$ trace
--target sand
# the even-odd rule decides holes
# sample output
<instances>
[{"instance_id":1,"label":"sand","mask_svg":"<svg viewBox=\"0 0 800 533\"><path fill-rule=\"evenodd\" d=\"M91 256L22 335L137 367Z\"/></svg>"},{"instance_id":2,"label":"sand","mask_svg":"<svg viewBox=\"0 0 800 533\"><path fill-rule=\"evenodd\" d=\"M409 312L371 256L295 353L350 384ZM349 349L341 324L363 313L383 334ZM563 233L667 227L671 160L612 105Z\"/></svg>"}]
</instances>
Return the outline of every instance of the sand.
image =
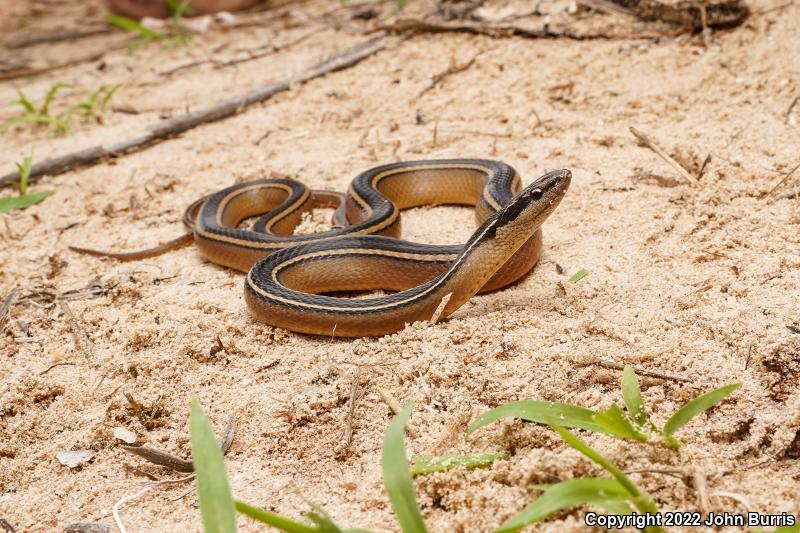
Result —
<instances>
[{"instance_id":1,"label":"sand","mask_svg":"<svg viewBox=\"0 0 800 533\"><path fill-rule=\"evenodd\" d=\"M582 437L623 469L681 472L630 474L662 509L800 513L800 334L786 326L800 326L800 202L775 197L799 182L797 174L772 196L766 195L798 162L800 105L787 112L800 91L800 6L755 0L751 19L739 28L695 36L657 39L535 40L450 34L414 36L350 69L320 78L220 122L200 127L135 154L42 180L33 190L54 189L56 194L37 206L0 216L0 297L18 287L25 300L12 308L0 341L0 516L19 531L57 531L74 522L97 522L116 529L110 512L117 501L140 491L148 476L169 480L179 475L121 451L112 431L121 427L135 433L137 442L187 458L189 400L196 395L220 434L230 416L236 417L236 438L226 460L233 492L240 499L300 519L309 499L321 505L342 525L385 531L398 530L381 483L381 437L393 415L378 390L414 405L409 455L502 452L507 456L488 469L442 473L416 479L418 499L430 531L489 531L536 497L528 485L604 473L545 428L510 420L489 426L465 442L466 427L480 412L520 398L568 402L599 410L620 402L619 371L594 364L598 359L681 376L687 382L641 377L644 397L658 425L685 401L713 388L738 381L742 389L678 432L686 446L677 451L584 432ZM274 171L295 176L313 187L343 190L358 171L396 160L481 156L511 163L528 183L549 169L570 168L574 174L571 190L544 228L545 250L539 266L517 286L473 299L443 324L416 323L391 336L350 340L311 337L274 329L252 320L243 301L243 275L204 262L193 246L142 262L122 263L74 254L68 244L120 250L151 246L180 234L182 209L202 194ZM29 127L0 131L0 165L5 172L32 150L35 160L139 134L147 125L298 71L361 41L372 23L351 16L368 8L387 18L393 5L348 6L316 0L279 8L258 25L196 36L191 47L148 45L126 56L127 36L115 33L3 51L7 60L38 67L97 54L97 58L37 76L0 82L0 122L14 117L18 88L38 102L55 81L71 84L53 104L58 111L104 84L122 84L101 122L76 120L69 136ZM155 488L122 507L127 531L199 531L201 527L191 484ZM100 22L99 5L75 2L5 2L0 23L7 39ZM462 243L475 228L470 209L438 206L404 212L405 238L432 243ZM568 13L566 3L544 2L540 7L555 23L587 30L641 31L642 26L619 14ZM708 158L698 189L630 135L630 125L643 130L695 173ZM277 53L229 68L206 63L165 75L158 74L193 61L238 59L254 48L298 41ZM534 531L581 531L585 509L560 513ZM339 455L352 383L358 373L363 392L353 412L352 442ZM531 11L534 4L489 2L484 13L495 18ZM92 460L73 469L58 463L57 452L94 449ZM95 286L67 301L75 320L45 296ZM435 75L474 59L474 63L424 92ZM427 13L432 4L410 2L407 17ZM567 279L581 267L590 273L576 284ZM541 15L518 22L541 27ZM260 529L242 516L242 531ZM308 227L325 227L322 213Z\"/></svg>"}]
</instances>

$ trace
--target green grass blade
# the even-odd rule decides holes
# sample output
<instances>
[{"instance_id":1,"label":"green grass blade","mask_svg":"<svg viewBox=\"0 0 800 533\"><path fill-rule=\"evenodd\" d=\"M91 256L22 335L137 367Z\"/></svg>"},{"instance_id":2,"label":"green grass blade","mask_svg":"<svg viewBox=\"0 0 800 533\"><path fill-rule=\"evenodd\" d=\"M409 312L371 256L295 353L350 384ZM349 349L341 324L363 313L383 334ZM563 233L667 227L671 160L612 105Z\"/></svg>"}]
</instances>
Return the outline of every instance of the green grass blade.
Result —
<instances>
[{"instance_id":1,"label":"green grass blade","mask_svg":"<svg viewBox=\"0 0 800 533\"><path fill-rule=\"evenodd\" d=\"M625 498L629 497L628 491L615 480L600 478L582 478L564 481L549 487L540 497L504 523L494 533L508 533L517 531L528 525L542 520L558 511L586 504L593 504L604 509L612 508L616 511L625 509L628 514L632 512L631 508L625 502Z\"/></svg>"},{"instance_id":2,"label":"green grass blade","mask_svg":"<svg viewBox=\"0 0 800 533\"><path fill-rule=\"evenodd\" d=\"M36 112L35 106L33 104L26 96L21 90L17 90L18 98L17 102L24 108L26 112L30 113L35 114Z\"/></svg>"},{"instance_id":3,"label":"green grass blade","mask_svg":"<svg viewBox=\"0 0 800 533\"><path fill-rule=\"evenodd\" d=\"M31 153L23 158L22 163L15 163L20 177L18 184L18 188L21 196L25 196L27 193L27 187L33 163L33 153L31 150ZM44 197L48 196L54 191L50 191Z\"/></svg>"},{"instance_id":4,"label":"green grass blade","mask_svg":"<svg viewBox=\"0 0 800 533\"><path fill-rule=\"evenodd\" d=\"M588 275L589 271L584 268L582 268L577 271L570 277L568 281L571 283L576 283L581 280Z\"/></svg>"},{"instance_id":5,"label":"green grass blade","mask_svg":"<svg viewBox=\"0 0 800 533\"><path fill-rule=\"evenodd\" d=\"M594 420L595 411L570 404L542 401L523 400L505 404L481 414L470 426L468 430L468 435L487 425L499 420L510 417L543 424L553 424L565 427L581 429L603 433L609 432L606 428Z\"/></svg>"},{"instance_id":6,"label":"green grass blade","mask_svg":"<svg viewBox=\"0 0 800 533\"><path fill-rule=\"evenodd\" d=\"M237 500L235 500L235 507L237 511L257 521L271 526L287 533L320 533L317 527L305 524L282 516L248 504Z\"/></svg>"},{"instance_id":7,"label":"green grass blade","mask_svg":"<svg viewBox=\"0 0 800 533\"><path fill-rule=\"evenodd\" d=\"M423 533L427 531L421 514L418 507L411 476L409 471L404 443L404 429L411 413L412 405L408 404L403 409L392 421L386 431L384 437L382 455L382 467L385 488L390 500L397 520L403 533Z\"/></svg>"},{"instance_id":8,"label":"green grass blade","mask_svg":"<svg viewBox=\"0 0 800 533\"><path fill-rule=\"evenodd\" d=\"M648 435L642 433L632 424L630 420L620 408L614 403L609 409L604 412L598 412L592 417L597 423L605 428L607 433L623 438L642 441L648 440Z\"/></svg>"},{"instance_id":9,"label":"green grass blade","mask_svg":"<svg viewBox=\"0 0 800 533\"><path fill-rule=\"evenodd\" d=\"M436 472L448 471L457 468L484 468L490 466L494 461L504 458L503 454L479 454L477 455L456 455L434 456L422 456L414 457L411 468L411 472L412 476L428 474Z\"/></svg>"},{"instance_id":10,"label":"green grass blade","mask_svg":"<svg viewBox=\"0 0 800 533\"><path fill-rule=\"evenodd\" d=\"M640 490L623 472L607 459L591 448L579 438L563 428L556 425L550 426L559 434L566 443L609 472L615 478L618 483L628 491L629 495L635 498L641 495Z\"/></svg>"},{"instance_id":11,"label":"green grass blade","mask_svg":"<svg viewBox=\"0 0 800 533\"><path fill-rule=\"evenodd\" d=\"M629 494L631 500L639 512L657 514L658 510L654 502L646 493L642 493L640 489L617 467L607 459L590 447L579 438L568 431L556 425L551 425L551 428L558 432L561 437L572 447L609 472L614 478ZM649 526L644 530L647 532L659 532L664 530L661 527Z\"/></svg>"},{"instance_id":12,"label":"green grass blade","mask_svg":"<svg viewBox=\"0 0 800 533\"><path fill-rule=\"evenodd\" d=\"M317 530L321 533L343 533L341 528L332 520L330 516L320 505L310 502L309 502L311 509L308 514L309 518L317 526Z\"/></svg>"},{"instance_id":13,"label":"green grass blade","mask_svg":"<svg viewBox=\"0 0 800 533\"><path fill-rule=\"evenodd\" d=\"M103 86L106 87L106 92L101 102L100 107L100 112L101 114L105 113L107 107L111 99L119 88L121 87L121 84L115 84L109 87Z\"/></svg>"},{"instance_id":14,"label":"green grass blade","mask_svg":"<svg viewBox=\"0 0 800 533\"><path fill-rule=\"evenodd\" d=\"M197 476L197 484L198 500L205 533L232 533L236 531L236 513L231 491L227 478L223 456L213 432L211 425L195 397L191 404L190 425L192 452L192 460Z\"/></svg>"},{"instance_id":15,"label":"green grass blade","mask_svg":"<svg viewBox=\"0 0 800 533\"><path fill-rule=\"evenodd\" d=\"M49 116L50 105L58 92L63 88L67 86L65 83L58 82L51 87L46 95L41 109L40 114L44 116Z\"/></svg>"},{"instance_id":16,"label":"green grass blade","mask_svg":"<svg viewBox=\"0 0 800 533\"><path fill-rule=\"evenodd\" d=\"M27 194L19 196L7 197L0 198L0 213L6 213L16 209L24 209L40 202L55 192L54 190L48 190Z\"/></svg>"},{"instance_id":17,"label":"green grass blade","mask_svg":"<svg viewBox=\"0 0 800 533\"><path fill-rule=\"evenodd\" d=\"M710 408L727 397L742 385L738 383L729 385L719 388L695 398L684 405L671 416L664 426L662 433L665 438L671 439L674 433L689 422L696 416Z\"/></svg>"},{"instance_id":18,"label":"green grass blade","mask_svg":"<svg viewBox=\"0 0 800 533\"><path fill-rule=\"evenodd\" d=\"M640 386L636 375L632 367L626 365L623 370L621 382L621 386L624 403L630 415L636 423L643 427L648 426L652 426L647 415L643 400L641 394Z\"/></svg>"},{"instance_id":19,"label":"green grass blade","mask_svg":"<svg viewBox=\"0 0 800 533\"><path fill-rule=\"evenodd\" d=\"M129 18L117 15L107 14L105 18L107 22L120 28L126 31L138 34L148 40L156 41L164 39L166 36L162 34L143 26L138 22Z\"/></svg>"}]
</instances>

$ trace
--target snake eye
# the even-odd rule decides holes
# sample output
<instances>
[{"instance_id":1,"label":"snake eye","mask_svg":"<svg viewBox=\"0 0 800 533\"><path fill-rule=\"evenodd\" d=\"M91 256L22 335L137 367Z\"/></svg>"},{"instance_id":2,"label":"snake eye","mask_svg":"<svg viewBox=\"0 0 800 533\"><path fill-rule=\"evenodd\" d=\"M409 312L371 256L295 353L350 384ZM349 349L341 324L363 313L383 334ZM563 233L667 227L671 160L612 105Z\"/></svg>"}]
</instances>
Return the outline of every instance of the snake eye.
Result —
<instances>
[{"instance_id":1,"label":"snake eye","mask_svg":"<svg viewBox=\"0 0 800 533\"><path fill-rule=\"evenodd\" d=\"M536 200L540 199L543 195L543 190L537 188L532 190L528 193L531 199Z\"/></svg>"}]
</instances>

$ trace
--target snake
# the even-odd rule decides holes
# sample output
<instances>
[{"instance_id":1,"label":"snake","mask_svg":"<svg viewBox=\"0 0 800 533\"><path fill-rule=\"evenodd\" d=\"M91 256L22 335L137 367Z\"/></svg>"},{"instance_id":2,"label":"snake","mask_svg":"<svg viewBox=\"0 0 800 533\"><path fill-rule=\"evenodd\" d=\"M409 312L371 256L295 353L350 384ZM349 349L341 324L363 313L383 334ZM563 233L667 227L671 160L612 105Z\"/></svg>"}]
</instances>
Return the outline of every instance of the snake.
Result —
<instances>
[{"instance_id":1,"label":"snake","mask_svg":"<svg viewBox=\"0 0 800 533\"><path fill-rule=\"evenodd\" d=\"M542 252L542 225L562 200L572 179L569 169L550 171L523 188L519 174L505 162L481 159L445 159L401 162L377 166L355 176L346 193L310 189L297 179L263 178L233 185L196 200L186 209L183 220L190 234L144 252L112 253L73 247L76 251L128 260L147 258L192 241L207 261L247 273L244 284L245 300L254 318L269 325L305 334L347 337L381 336L402 330L407 324L422 320L447 318L474 295L507 287L522 278L537 264ZM459 245L433 245L401 240L401 211L416 206L441 204L473 206L478 226L466 243ZM334 209L332 230L306 234L293 234L304 214L322 206ZM389 291L386 295L359 298L341 295L359 291ZM241 227L245 221L256 218L248 230Z\"/></svg>"}]
</instances>

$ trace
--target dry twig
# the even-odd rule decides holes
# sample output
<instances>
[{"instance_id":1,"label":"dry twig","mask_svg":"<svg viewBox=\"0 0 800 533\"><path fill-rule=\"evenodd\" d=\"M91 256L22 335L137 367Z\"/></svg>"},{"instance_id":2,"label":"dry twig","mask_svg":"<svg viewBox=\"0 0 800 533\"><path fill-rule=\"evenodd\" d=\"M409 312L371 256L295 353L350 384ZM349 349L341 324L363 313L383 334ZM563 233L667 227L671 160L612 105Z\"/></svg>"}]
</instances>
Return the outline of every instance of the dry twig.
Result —
<instances>
[{"instance_id":1,"label":"dry twig","mask_svg":"<svg viewBox=\"0 0 800 533\"><path fill-rule=\"evenodd\" d=\"M192 473L194 470L192 462L153 448L141 446L118 445L124 450L135 455L137 455L156 465L163 466L179 472ZM235 433L235 419L232 415L229 419L225 432L222 437L217 440L223 455L226 455L230 448L234 439ZM128 398L130 402L133 398Z\"/></svg>"},{"instance_id":2,"label":"dry twig","mask_svg":"<svg viewBox=\"0 0 800 533\"><path fill-rule=\"evenodd\" d=\"M356 404L361 395L360 389L361 369L362 368L358 367L353 378L351 385L351 389L348 404L348 411L344 428L339 442L335 448L335 454L339 459L344 457L352 439L354 415Z\"/></svg>"},{"instance_id":3,"label":"dry twig","mask_svg":"<svg viewBox=\"0 0 800 533\"><path fill-rule=\"evenodd\" d=\"M679 382L691 382L691 380L684 377L658 371L652 371L643 369L636 367L632 367L637 375L646 376ZM625 365L601 359L592 359L586 364L601 366L601 367L616 370L624 370Z\"/></svg>"},{"instance_id":4,"label":"dry twig","mask_svg":"<svg viewBox=\"0 0 800 533\"><path fill-rule=\"evenodd\" d=\"M668 163L683 177L692 184L698 187L702 188L701 182L694 176L690 173L663 149L645 134L631 125L630 132L646 146L662 158Z\"/></svg>"},{"instance_id":5,"label":"dry twig","mask_svg":"<svg viewBox=\"0 0 800 533\"><path fill-rule=\"evenodd\" d=\"M790 172L785 173L781 180L774 186L768 191L767 196L770 196L786 182L800 167L800 163L799 163L789 171Z\"/></svg>"},{"instance_id":6,"label":"dry twig","mask_svg":"<svg viewBox=\"0 0 800 533\"><path fill-rule=\"evenodd\" d=\"M387 405L394 414L397 415L401 412L402 409L399 402L394 397L391 393L384 389L380 387L376 387L377 390L382 399ZM417 436L416 430L409 424L407 424L405 430L408 435L413 438Z\"/></svg>"}]
</instances>

